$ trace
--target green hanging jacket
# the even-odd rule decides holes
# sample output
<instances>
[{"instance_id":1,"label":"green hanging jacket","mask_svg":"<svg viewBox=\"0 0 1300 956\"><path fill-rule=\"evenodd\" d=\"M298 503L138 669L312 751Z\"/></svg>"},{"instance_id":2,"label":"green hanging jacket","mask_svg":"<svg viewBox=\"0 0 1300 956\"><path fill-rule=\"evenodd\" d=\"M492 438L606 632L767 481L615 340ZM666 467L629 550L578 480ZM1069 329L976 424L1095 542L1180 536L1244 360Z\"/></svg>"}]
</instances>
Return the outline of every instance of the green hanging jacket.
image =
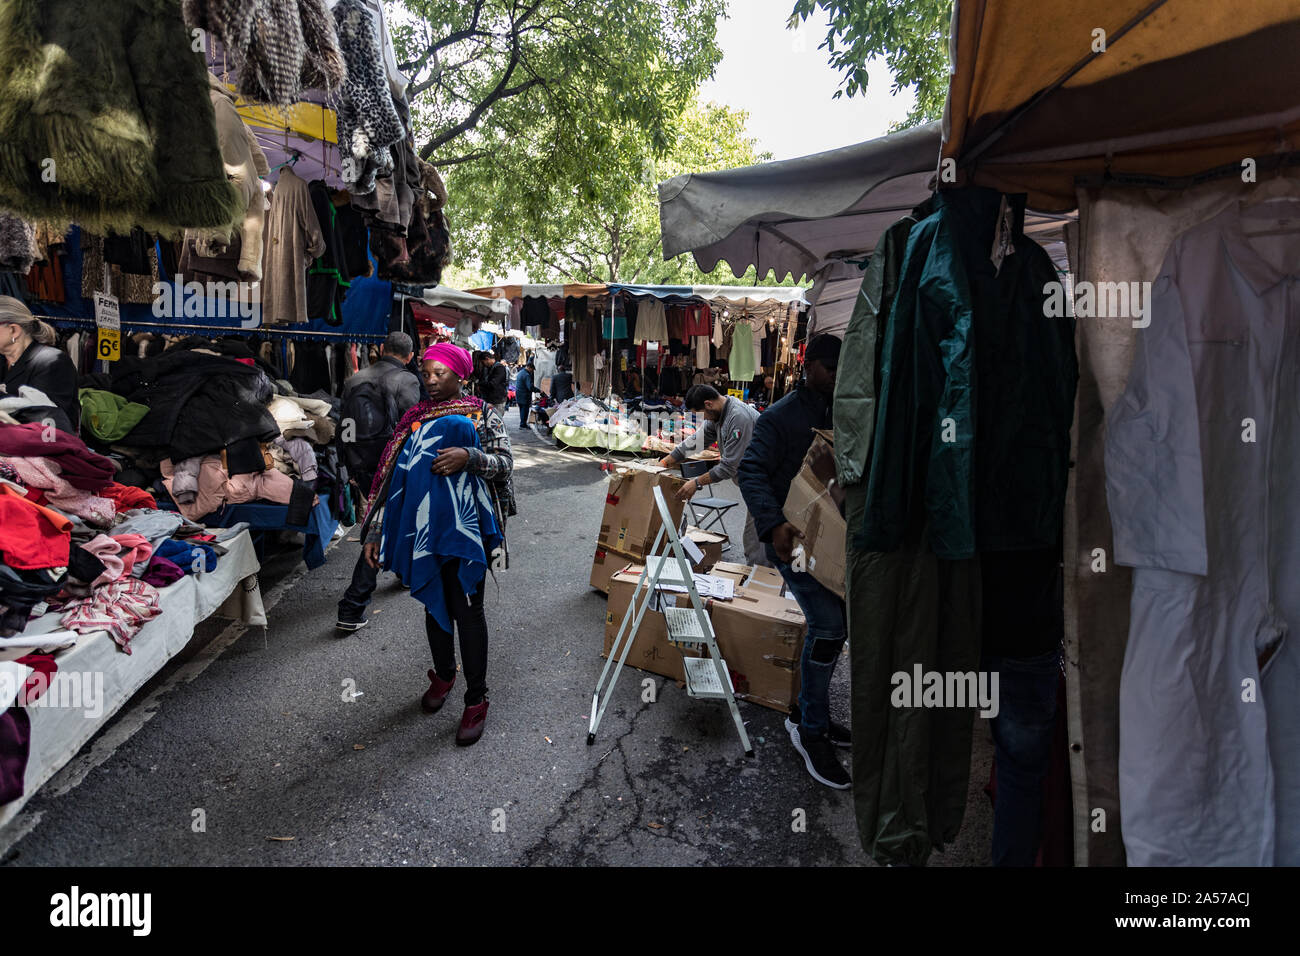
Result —
<instances>
[{"instance_id":1,"label":"green hanging jacket","mask_svg":"<svg viewBox=\"0 0 1300 956\"><path fill-rule=\"evenodd\" d=\"M922 205L911 215L897 221L885 231L871 256L855 306L844 336L834 394L835 454L839 483L844 486L854 485L867 479L880 383L880 360L884 324L897 291L908 234L924 213Z\"/></svg>"},{"instance_id":2,"label":"green hanging jacket","mask_svg":"<svg viewBox=\"0 0 1300 956\"><path fill-rule=\"evenodd\" d=\"M880 389L861 542L865 550L888 552L899 549L908 518L921 506L930 523L930 544L937 556L952 560L970 557L980 550L1015 550L1052 547L1059 539L1068 474L1069 436L1078 373L1072 317L1048 318L1044 306L1048 285L1059 280L1047 252L1023 234L1024 196L1008 196L1011 247L998 270L991 259L1002 194L978 187L938 192L931 202L933 211L910 231L902 272L881 347Z\"/></svg>"}]
</instances>

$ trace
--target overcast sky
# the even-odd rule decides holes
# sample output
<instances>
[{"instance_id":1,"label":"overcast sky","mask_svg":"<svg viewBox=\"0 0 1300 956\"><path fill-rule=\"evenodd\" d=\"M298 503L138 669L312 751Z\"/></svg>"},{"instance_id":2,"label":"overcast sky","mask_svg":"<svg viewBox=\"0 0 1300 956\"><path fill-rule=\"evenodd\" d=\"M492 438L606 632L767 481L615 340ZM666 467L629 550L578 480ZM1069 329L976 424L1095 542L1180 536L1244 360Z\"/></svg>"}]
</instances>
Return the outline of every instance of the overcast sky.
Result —
<instances>
[{"instance_id":1,"label":"overcast sky","mask_svg":"<svg viewBox=\"0 0 1300 956\"><path fill-rule=\"evenodd\" d=\"M914 98L910 92L892 99L889 72L881 63L872 68L868 91L851 98L832 99L842 76L828 65L826 50L817 49L825 37L825 21L819 14L794 31L784 27L795 0L729 0L730 18L719 20L718 39L725 56L712 80L703 85L701 97L749 112L748 131L758 142L759 149L772 152L774 160L788 159L865 141L885 134L890 124L904 118Z\"/></svg>"}]
</instances>

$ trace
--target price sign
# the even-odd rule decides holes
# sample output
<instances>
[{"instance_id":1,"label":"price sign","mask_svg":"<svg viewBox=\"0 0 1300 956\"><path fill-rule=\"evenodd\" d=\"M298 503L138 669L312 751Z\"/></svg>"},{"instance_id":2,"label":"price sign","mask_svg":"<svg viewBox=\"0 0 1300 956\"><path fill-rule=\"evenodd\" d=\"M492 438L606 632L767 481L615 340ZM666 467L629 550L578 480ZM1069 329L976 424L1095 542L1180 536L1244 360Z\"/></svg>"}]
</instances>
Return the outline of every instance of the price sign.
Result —
<instances>
[{"instance_id":1,"label":"price sign","mask_svg":"<svg viewBox=\"0 0 1300 956\"><path fill-rule=\"evenodd\" d=\"M117 329L100 328L98 332L97 357L105 361L116 361L120 359L120 333Z\"/></svg>"},{"instance_id":2,"label":"price sign","mask_svg":"<svg viewBox=\"0 0 1300 956\"><path fill-rule=\"evenodd\" d=\"M120 359L120 313L118 301L113 295L96 292L94 296L96 325L98 329L97 357L106 361L116 361Z\"/></svg>"},{"instance_id":3,"label":"price sign","mask_svg":"<svg viewBox=\"0 0 1300 956\"><path fill-rule=\"evenodd\" d=\"M731 397L733 397L743 401L745 397L745 393L743 389L728 389L727 394Z\"/></svg>"}]
</instances>

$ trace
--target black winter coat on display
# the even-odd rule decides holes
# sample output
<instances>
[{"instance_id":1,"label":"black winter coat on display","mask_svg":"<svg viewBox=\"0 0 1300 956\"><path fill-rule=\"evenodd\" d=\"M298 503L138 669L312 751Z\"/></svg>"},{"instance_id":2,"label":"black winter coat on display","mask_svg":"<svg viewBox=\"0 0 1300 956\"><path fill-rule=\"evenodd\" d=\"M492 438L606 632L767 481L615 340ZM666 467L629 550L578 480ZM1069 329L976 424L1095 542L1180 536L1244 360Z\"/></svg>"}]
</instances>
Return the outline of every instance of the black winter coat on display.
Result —
<instances>
[{"instance_id":1,"label":"black winter coat on display","mask_svg":"<svg viewBox=\"0 0 1300 956\"><path fill-rule=\"evenodd\" d=\"M111 390L127 399L147 406L151 411L120 443L129 447L165 449L173 462L220 451L231 443L248 438L270 443L281 433L267 407L275 392L265 373L226 357L173 348L154 358L142 360L124 359L113 372Z\"/></svg>"}]
</instances>

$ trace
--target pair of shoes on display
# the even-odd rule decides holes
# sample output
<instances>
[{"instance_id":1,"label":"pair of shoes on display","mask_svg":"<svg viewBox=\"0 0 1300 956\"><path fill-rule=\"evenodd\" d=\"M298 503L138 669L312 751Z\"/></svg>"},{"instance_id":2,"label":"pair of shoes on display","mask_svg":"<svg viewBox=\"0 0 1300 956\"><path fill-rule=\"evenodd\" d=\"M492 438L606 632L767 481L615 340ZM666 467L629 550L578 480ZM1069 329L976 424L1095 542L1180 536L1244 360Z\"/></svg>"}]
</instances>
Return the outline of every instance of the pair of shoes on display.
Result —
<instances>
[{"instance_id":1,"label":"pair of shoes on display","mask_svg":"<svg viewBox=\"0 0 1300 956\"><path fill-rule=\"evenodd\" d=\"M795 749L804 760L807 771L816 781L834 789L844 790L851 788L851 778L840 763L834 751L835 745L830 734L813 736L801 732L800 725L787 719L785 725Z\"/></svg>"},{"instance_id":2,"label":"pair of shoes on display","mask_svg":"<svg viewBox=\"0 0 1300 956\"><path fill-rule=\"evenodd\" d=\"M456 745L461 746L471 746L480 739L484 731L489 701L485 699L478 704L466 706L456 734ZM421 702L422 709L427 713L436 713L442 708L455 682L455 676L449 681L442 681L432 669L427 672L431 685L422 697Z\"/></svg>"}]
</instances>

